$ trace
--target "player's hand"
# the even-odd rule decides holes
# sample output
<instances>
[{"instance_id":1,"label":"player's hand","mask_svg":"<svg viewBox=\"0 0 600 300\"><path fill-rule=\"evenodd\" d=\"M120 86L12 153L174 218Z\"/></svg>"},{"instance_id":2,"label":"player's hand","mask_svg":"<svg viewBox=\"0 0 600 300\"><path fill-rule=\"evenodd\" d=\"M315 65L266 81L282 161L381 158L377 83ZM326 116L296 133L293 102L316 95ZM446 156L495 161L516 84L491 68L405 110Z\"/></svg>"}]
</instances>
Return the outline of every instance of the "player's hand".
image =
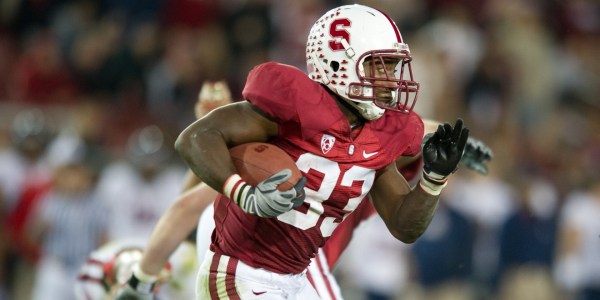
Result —
<instances>
[{"instance_id":1,"label":"player's hand","mask_svg":"<svg viewBox=\"0 0 600 300\"><path fill-rule=\"evenodd\" d=\"M426 179L441 184L445 181L446 177L452 173L457 169L458 164L461 160L468 139L469 131L467 128L463 128L463 121L459 118L453 128L448 122L440 125L435 133L429 134L423 139L422 152L424 163L424 172Z\"/></svg>"},{"instance_id":2,"label":"player's hand","mask_svg":"<svg viewBox=\"0 0 600 300\"><path fill-rule=\"evenodd\" d=\"M482 142L474 138L469 137L467 142L463 156L460 162L460 164L481 174L486 175L488 174L488 168L486 162L493 160L493 153L491 149L486 145Z\"/></svg>"},{"instance_id":3,"label":"player's hand","mask_svg":"<svg viewBox=\"0 0 600 300\"><path fill-rule=\"evenodd\" d=\"M111 299L122 300L153 300L156 287L170 278L171 274L169 264L161 271L159 275L155 276L147 274L141 270L139 264L135 263L131 269L129 277L124 282L124 279L120 279L113 298Z\"/></svg>"},{"instance_id":4,"label":"player's hand","mask_svg":"<svg viewBox=\"0 0 600 300\"><path fill-rule=\"evenodd\" d=\"M117 291L114 298L116 300L153 300L154 296L152 292L145 292L136 290L128 283L123 286L117 290Z\"/></svg>"},{"instance_id":5,"label":"player's hand","mask_svg":"<svg viewBox=\"0 0 600 300\"><path fill-rule=\"evenodd\" d=\"M231 176L225 184L224 190L224 194L234 201L243 210L248 213L257 215L261 217L275 217L300 206L304 201L305 196L304 189L306 178L302 177L294 187L286 191L279 191L277 188L280 184L286 181L293 175L290 169L284 169L263 181L256 186L252 186L248 184L237 174Z\"/></svg>"},{"instance_id":6,"label":"player's hand","mask_svg":"<svg viewBox=\"0 0 600 300\"><path fill-rule=\"evenodd\" d=\"M198 95L198 99L195 105L195 114L197 118L200 118L207 114L211 111L219 107L233 102L229 88L225 81L219 81L215 82L205 81Z\"/></svg>"}]
</instances>

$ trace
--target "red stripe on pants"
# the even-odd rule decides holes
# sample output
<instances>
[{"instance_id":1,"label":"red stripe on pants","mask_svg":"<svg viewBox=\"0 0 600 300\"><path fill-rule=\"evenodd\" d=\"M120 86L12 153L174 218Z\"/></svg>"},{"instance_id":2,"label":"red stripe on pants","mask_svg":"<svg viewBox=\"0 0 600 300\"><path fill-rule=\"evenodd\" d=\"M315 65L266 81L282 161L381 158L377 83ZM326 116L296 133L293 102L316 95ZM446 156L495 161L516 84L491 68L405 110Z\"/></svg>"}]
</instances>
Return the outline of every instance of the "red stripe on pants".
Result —
<instances>
[{"instance_id":1,"label":"red stripe on pants","mask_svg":"<svg viewBox=\"0 0 600 300\"><path fill-rule=\"evenodd\" d=\"M323 279L325 283L331 299L336 299L335 293L334 293L330 283L329 278L325 272L324 271L323 265L319 255L317 254L316 258L316 262Z\"/></svg>"},{"instance_id":2,"label":"red stripe on pants","mask_svg":"<svg viewBox=\"0 0 600 300\"><path fill-rule=\"evenodd\" d=\"M219 262L222 255L214 253L210 267L209 278L209 291L212 299L219 299L218 295L217 286L217 278Z\"/></svg>"},{"instance_id":3,"label":"red stripe on pants","mask_svg":"<svg viewBox=\"0 0 600 300\"><path fill-rule=\"evenodd\" d=\"M226 288L227 293L230 299L231 300L240 300L240 298L237 292L235 284L235 274L238 263L238 260L230 257L227 266L225 282Z\"/></svg>"}]
</instances>

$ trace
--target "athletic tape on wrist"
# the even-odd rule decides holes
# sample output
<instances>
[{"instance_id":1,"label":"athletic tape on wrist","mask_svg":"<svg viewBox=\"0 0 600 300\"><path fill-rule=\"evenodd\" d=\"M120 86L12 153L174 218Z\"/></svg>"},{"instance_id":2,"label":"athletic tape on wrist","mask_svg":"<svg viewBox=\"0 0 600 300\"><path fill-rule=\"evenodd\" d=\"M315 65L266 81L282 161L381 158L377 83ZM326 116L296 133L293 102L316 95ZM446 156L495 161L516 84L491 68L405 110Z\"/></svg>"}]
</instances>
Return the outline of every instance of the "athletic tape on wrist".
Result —
<instances>
[{"instance_id":1,"label":"athletic tape on wrist","mask_svg":"<svg viewBox=\"0 0 600 300\"><path fill-rule=\"evenodd\" d=\"M148 283L154 283L158 278L158 276L152 275L146 273L140 268L139 264L135 264L133 267L133 273L140 281Z\"/></svg>"},{"instance_id":2,"label":"athletic tape on wrist","mask_svg":"<svg viewBox=\"0 0 600 300\"><path fill-rule=\"evenodd\" d=\"M157 276L150 275L144 272L140 269L139 264L133 265L133 272L132 276L129 281L129 284L135 291L148 294L151 294L154 289L154 287L158 278Z\"/></svg>"},{"instance_id":3,"label":"athletic tape on wrist","mask_svg":"<svg viewBox=\"0 0 600 300\"><path fill-rule=\"evenodd\" d=\"M423 179L421 179L419 183L420 187L426 192L430 194L435 196L440 195L440 194L442 190L446 185L446 183L440 185L432 183L430 181Z\"/></svg>"},{"instance_id":4,"label":"athletic tape on wrist","mask_svg":"<svg viewBox=\"0 0 600 300\"><path fill-rule=\"evenodd\" d=\"M232 174L226 181L224 185L223 192L224 194L241 207L244 211L249 212L249 208L247 206L248 203L244 203L247 197L247 194L252 187L246 183L238 174Z\"/></svg>"},{"instance_id":5,"label":"athletic tape on wrist","mask_svg":"<svg viewBox=\"0 0 600 300\"><path fill-rule=\"evenodd\" d=\"M244 181L238 174L233 174L225 181L223 189L223 193L229 198L238 204L239 198L237 197L239 193L239 188L243 185Z\"/></svg>"},{"instance_id":6,"label":"athletic tape on wrist","mask_svg":"<svg viewBox=\"0 0 600 300\"><path fill-rule=\"evenodd\" d=\"M423 172L423 176L419 183L420 187L426 192L432 195L436 195L436 196L440 194L442 189L447 185L447 177L445 177L435 173L431 173L427 174L428 173ZM436 177L432 177L432 175Z\"/></svg>"}]
</instances>

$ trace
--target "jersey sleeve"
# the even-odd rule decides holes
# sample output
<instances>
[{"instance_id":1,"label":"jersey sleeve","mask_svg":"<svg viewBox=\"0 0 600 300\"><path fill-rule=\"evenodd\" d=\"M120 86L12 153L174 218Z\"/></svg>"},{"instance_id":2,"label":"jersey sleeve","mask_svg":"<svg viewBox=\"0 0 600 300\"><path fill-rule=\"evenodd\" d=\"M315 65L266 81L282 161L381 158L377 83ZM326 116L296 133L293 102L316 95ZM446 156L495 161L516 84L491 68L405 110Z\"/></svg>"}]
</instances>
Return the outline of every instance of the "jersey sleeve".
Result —
<instances>
[{"instance_id":1,"label":"jersey sleeve","mask_svg":"<svg viewBox=\"0 0 600 300\"><path fill-rule=\"evenodd\" d=\"M329 128L335 121L343 116L339 109L326 90L320 84L309 79L307 75L300 70L294 67L274 62L269 62L256 66L249 74L242 94L244 98L262 110L278 123L297 128L306 139L316 133Z\"/></svg>"},{"instance_id":2,"label":"jersey sleeve","mask_svg":"<svg viewBox=\"0 0 600 300\"><path fill-rule=\"evenodd\" d=\"M415 156L421 152L421 148L422 138L424 134L424 125L422 120L417 114L413 112L409 116L406 127L408 128L407 135L410 139L409 145L406 149L402 154L402 156Z\"/></svg>"},{"instance_id":3,"label":"jersey sleeve","mask_svg":"<svg viewBox=\"0 0 600 300\"><path fill-rule=\"evenodd\" d=\"M251 70L248 76L246 84L242 93L244 98L258 107L279 122L298 121L297 106L296 100L297 98L297 90L303 88L296 86L303 83L294 80L298 75L295 69L278 63L268 62L257 66Z\"/></svg>"},{"instance_id":4,"label":"jersey sleeve","mask_svg":"<svg viewBox=\"0 0 600 300\"><path fill-rule=\"evenodd\" d=\"M423 121L416 113L412 112L407 115L399 112L391 111L387 111L384 115L384 117L373 122L374 131L386 152L388 152L388 157L393 161L402 156L414 156L420 153L421 149L421 145L424 129Z\"/></svg>"}]
</instances>

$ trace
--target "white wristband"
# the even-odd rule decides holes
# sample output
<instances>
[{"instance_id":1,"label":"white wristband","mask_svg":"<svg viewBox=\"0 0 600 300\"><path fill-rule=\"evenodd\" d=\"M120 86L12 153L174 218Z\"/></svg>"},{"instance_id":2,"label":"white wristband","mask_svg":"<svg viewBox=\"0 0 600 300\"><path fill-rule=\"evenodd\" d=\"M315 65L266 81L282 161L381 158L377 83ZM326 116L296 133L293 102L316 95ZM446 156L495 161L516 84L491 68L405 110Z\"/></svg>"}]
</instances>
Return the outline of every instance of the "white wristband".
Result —
<instances>
[{"instance_id":1,"label":"white wristband","mask_svg":"<svg viewBox=\"0 0 600 300\"><path fill-rule=\"evenodd\" d=\"M140 268L139 263L133 266L133 273L137 279L138 278L141 281L147 283L153 283L157 281L158 277L159 276L151 275L146 273Z\"/></svg>"},{"instance_id":2,"label":"white wristband","mask_svg":"<svg viewBox=\"0 0 600 300\"><path fill-rule=\"evenodd\" d=\"M437 196L441 194L442 189L447 185L447 181L442 184L436 184L429 181L425 179L421 179L419 182L419 186L426 192L432 195Z\"/></svg>"},{"instance_id":3,"label":"white wristband","mask_svg":"<svg viewBox=\"0 0 600 300\"><path fill-rule=\"evenodd\" d=\"M224 195L229 198L241 207L247 211L248 208L246 207L245 203L240 203L245 199L247 194L250 187L238 174L232 174L226 181L224 185L223 191Z\"/></svg>"}]
</instances>

